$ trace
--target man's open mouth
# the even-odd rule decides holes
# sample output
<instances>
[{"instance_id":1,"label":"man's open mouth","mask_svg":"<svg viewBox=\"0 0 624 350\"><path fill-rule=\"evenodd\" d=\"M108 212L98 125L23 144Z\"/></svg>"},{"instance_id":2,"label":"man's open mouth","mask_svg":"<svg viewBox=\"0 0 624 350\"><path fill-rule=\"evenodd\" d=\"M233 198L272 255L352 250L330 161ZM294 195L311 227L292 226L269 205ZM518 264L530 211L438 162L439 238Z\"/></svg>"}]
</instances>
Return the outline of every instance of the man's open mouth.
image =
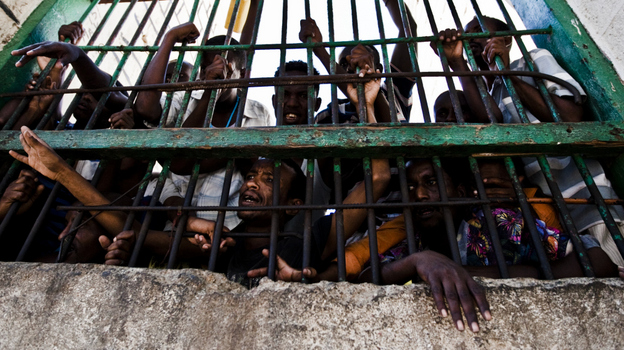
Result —
<instances>
[{"instance_id":1,"label":"man's open mouth","mask_svg":"<svg viewBox=\"0 0 624 350\"><path fill-rule=\"evenodd\" d=\"M255 205L260 202L260 198L254 193L250 191L247 191L241 195L240 205L242 206Z\"/></svg>"},{"instance_id":2,"label":"man's open mouth","mask_svg":"<svg viewBox=\"0 0 624 350\"><path fill-rule=\"evenodd\" d=\"M293 113L288 113L284 115L284 121L296 121L298 119L298 115L297 115Z\"/></svg>"}]
</instances>

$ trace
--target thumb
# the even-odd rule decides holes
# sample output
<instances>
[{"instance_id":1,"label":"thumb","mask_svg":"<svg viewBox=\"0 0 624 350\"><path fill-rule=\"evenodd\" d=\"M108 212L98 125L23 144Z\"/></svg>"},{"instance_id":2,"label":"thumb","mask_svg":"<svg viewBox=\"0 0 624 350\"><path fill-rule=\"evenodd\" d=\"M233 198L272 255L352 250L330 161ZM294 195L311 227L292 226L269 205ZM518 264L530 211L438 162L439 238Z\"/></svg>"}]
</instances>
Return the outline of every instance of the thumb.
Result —
<instances>
[{"instance_id":1,"label":"thumb","mask_svg":"<svg viewBox=\"0 0 624 350\"><path fill-rule=\"evenodd\" d=\"M99 237L98 240L100 244L103 249L107 250L109 246L110 246L112 242L111 241L107 236L103 235Z\"/></svg>"}]
</instances>

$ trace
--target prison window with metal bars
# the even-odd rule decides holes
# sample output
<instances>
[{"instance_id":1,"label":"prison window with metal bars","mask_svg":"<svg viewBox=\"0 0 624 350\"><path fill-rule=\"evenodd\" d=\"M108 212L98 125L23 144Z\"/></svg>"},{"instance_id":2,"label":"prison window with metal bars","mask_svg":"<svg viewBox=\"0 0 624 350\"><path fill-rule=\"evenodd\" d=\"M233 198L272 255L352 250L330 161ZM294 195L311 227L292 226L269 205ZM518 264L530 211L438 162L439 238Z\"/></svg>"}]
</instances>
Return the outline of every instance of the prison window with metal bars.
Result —
<instances>
[{"instance_id":1,"label":"prison window with metal bars","mask_svg":"<svg viewBox=\"0 0 624 350\"><path fill-rule=\"evenodd\" d=\"M552 36L552 28L518 29L512 5L501 0L468 2L452 1L432 5L429 0L416 1L396 0L403 28L394 28L383 1L328 1L322 4L309 1L254 1L232 0L231 14L224 15L231 3L219 1L93 1L79 20L86 26L84 50L111 78L108 88L83 89L70 69L58 90L38 90L57 60L52 59L38 77L35 91L2 93L0 97L23 98L3 128L0 147L4 151L21 149L17 131L10 130L35 96L54 95L48 111L34 129L39 136L73 165L79 159L101 160L90 183L97 186L107 162L126 157L145 160L145 175L133 188L133 202L124 204L112 200L110 205L87 208L73 203L59 203L58 197L64 190L59 183L50 185L32 222L23 222L18 214L21 203L14 202L0 225L0 241L18 241L16 251L4 254L18 261L33 261L33 247L47 232L49 211L80 210L60 245L48 248L58 252L57 262L63 262L79 226L101 211L120 211L128 214L124 230L132 230L135 219L142 218L127 266L140 266L142 251L152 223L170 212L177 213L166 256L167 268L175 268L184 258L177 253L182 240L196 236L185 230L189 215L196 212L215 212L213 243L225 238L270 237L268 277L275 279L277 242L284 236L301 236L303 244L302 268L311 264L313 212L332 210L336 220L336 261L339 281L346 281L344 211L353 208L367 209L367 222L358 230L367 234L373 283L382 283L377 236L379 217L394 218L403 214L408 253L417 252L419 245L413 213L429 208L441 208L451 259L462 263L452 211L456 208L477 208L483 212L500 276L507 279L509 272L491 209L503 206L519 207L532 241L542 278L554 278L531 205L538 203L553 205L562 231L568 234L585 276L595 276L571 212L575 205L596 208L621 256L624 252L624 244L613 209L623 204L617 197L603 198L584 157L613 160L623 142L611 123L592 122L564 123L547 88L552 81L572 91L576 103L582 99L576 88L558 78L537 71L525 42L533 45L529 35ZM243 233L223 229L227 214L245 209L228 204L238 160L268 158L274 163L272 205L260 208L272 211L271 233ZM138 93L149 90L164 92L166 99L158 126L139 130L94 129L112 91L130 91L125 108L132 108ZM280 204L280 166L290 158L305 159L306 194L304 203L298 207L303 213L301 233L280 230L280 211L291 208ZM185 42L173 48L176 66L169 83L141 86L145 72L167 30L183 22L194 22L203 33L194 45ZM469 39L511 37L528 67L525 71L481 72L470 49ZM245 75L238 79L197 81L204 51L243 51L246 56ZM226 159L223 184L218 206L191 205L203 159ZM340 48L361 43L378 48L383 71L363 77L341 71L336 64ZM471 72L452 72L437 33L447 27L462 28L475 16L482 32L463 34L463 47ZM551 115L553 123L531 123L512 80L512 76L532 76ZM570 198L562 193L548 161L553 156L570 156L590 195L583 198ZM522 124L497 124L483 75L500 75ZM440 197L438 201L415 200L406 165L412 159L424 159L432 165ZM174 160L183 158L194 162L182 204L168 206L158 202ZM457 90L458 76L474 79L491 124L466 123ZM363 86L371 77L385 80L390 120L373 125L367 122ZM507 171L514 198L490 198L481 175L479 161L497 159ZM307 85L307 125L296 126L283 125L284 86ZM237 88L239 98L233 127L209 128L220 89ZM275 87L275 127L241 127L249 96L261 99L268 108ZM523 189L518 157L533 157L536 172L543 174L550 195L528 198ZM476 195L448 199L444 171L448 163L465 164L466 183L474 185ZM372 163L374 158L390 159L393 199L374 202ZM210 100L202 128L180 128L193 91L210 91ZM340 124L339 83L357 85L360 107L353 123ZM311 201L320 158L326 161L333 176L331 201L319 205ZM65 130L84 93L102 94L84 130ZM432 114L433 98L448 89L457 123L435 124ZM407 78L414 82L412 112L401 120L395 82ZM323 43L299 42L297 34L300 19L316 18L323 33ZM233 45L234 25L242 10L255 17L250 42ZM2 193L26 166L5 155L2 160L0 189ZM342 204L353 183L344 180L351 171L364 182L366 202ZM315 84L321 84L331 121L320 125L315 118ZM406 45L410 69L402 72L391 67L392 47ZM284 74L285 61L300 58L308 64L308 75L292 76ZM172 129L164 126L175 90L184 92ZM322 68L312 50L322 47L330 52L330 68L326 74L315 75L313 70ZM509 30L491 32L486 27L483 10L508 24ZM212 249L203 263L208 270L218 269L218 249ZM43 129L61 103L64 112L53 131ZM189 82L177 82L184 60L193 64ZM221 45L205 45L205 40L221 32L226 36ZM263 28L269 21L281 28L277 33ZM408 8L419 26L411 29ZM497 55L495 64L504 69L504 62ZM222 31L225 16L230 22ZM385 35L398 32L409 35Z\"/></svg>"}]
</instances>

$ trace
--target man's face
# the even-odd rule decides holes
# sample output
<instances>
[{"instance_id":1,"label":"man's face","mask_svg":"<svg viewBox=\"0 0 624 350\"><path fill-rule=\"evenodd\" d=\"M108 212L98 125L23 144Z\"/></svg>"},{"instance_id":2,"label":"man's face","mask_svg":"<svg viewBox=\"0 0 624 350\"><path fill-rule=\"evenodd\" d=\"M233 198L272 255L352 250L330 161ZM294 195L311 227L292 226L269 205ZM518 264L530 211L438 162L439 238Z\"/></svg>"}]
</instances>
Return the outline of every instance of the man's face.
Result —
<instances>
[{"instance_id":1,"label":"man's face","mask_svg":"<svg viewBox=\"0 0 624 350\"><path fill-rule=\"evenodd\" d=\"M429 161L413 161L408 164L407 172L410 195L410 201L419 202L440 202L440 194L436 175L432 165ZM415 225L421 228L432 228L444 225L444 220L442 207L416 207L412 211L412 215ZM444 179L446 186L447 195L449 198L462 196L462 193L454 185L450 177L443 170ZM454 207L450 207L452 215L454 215Z\"/></svg>"},{"instance_id":2,"label":"man's face","mask_svg":"<svg viewBox=\"0 0 624 350\"><path fill-rule=\"evenodd\" d=\"M188 63L184 61L180 71L179 76L177 81L180 82L189 82L193 67ZM171 78L175 69L176 63L177 62L170 62L167 67L166 74L166 83L170 83L171 82Z\"/></svg>"},{"instance_id":3,"label":"man's face","mask_svg":"<svg viewBox=\"0 0 624 350\"><path fill-rule=\"evenodd\" d=\"M469 40L469 44L474 57L477 62L484 62L482 54L487 43L488 38L474 38ZM464 30L465 33L482 33L481 27L477 19L475 18L467 24ZM495 28L489 19L485 19L485 24L489 31L491 31Z\"/></svg>"},{"instance_id":4,"label":"man's face","mask_svg":"<svg viewBox=\"0 0 624 350\"><path fill-rule=\"evenodd\" d=\"M273 204L273 184L274 160L262 159L256 161L246 176L243 184L240 190L239 203L239 207L258 207L269 206ZM289 203L287 196L292 182L295 176L295 172L287 166L281 165L280 198L280 206ZM263 211L239 211L237 216L246 222L264 223L269 224L271 220L271 210L265 210Z\"/></svg>"},{"instance_id":5,"label":"man's face","mask_svg":"<svg viewBox=\"0 0 624 350\"><path fill-rule=\"evenodd\" d=\"M282 113L283 117L283 125L307 125L308 96L307 93L309 87L302 85L288 85L283 87L284 91L284 97ZM289 71L284 74L285 77L307 75L307 72L295 71ZM276 88L276 93L272 98L275 111L277 114L277 86ZM321 99L317 97L315 100L314 112L320 108Z\"/></svg>"},{"instance_id":6,"label":"man's face","mask_svg":"<svg viewBox=\"0 0 624 350\"><path fill-rule=\"evenodd\" d=\"M77 120L85 122L89 120L97 106L98 102L90 93L84 93L77 106L74 111L73 115ZM105 106L104 106L97 120L105 120L107 121L111 114L110 110Z\"/></svg>"},{"instance_id":7,"label":"man's face","mask_svg":"<svg viewBox=\"0 0 624 350\"><path fill-rule=\"evenodd\" d=\"M445 93L439 97L436 101L434 105L434 114L436 123L457 123L457 118L453 107L451 102L450 93ZM463 117L465 122L472 122L473 118L471 112L471 111L463 94L458 92L458 96L461 106Z\"/></svg>"},{"instance_id":8,"label":"man's face","mask_svg":"<svg viewBox=\"0 0 624 350\"><path fill-rule=\"evenodd\" d=\"M89 215L87 214L83 216L83 225L77 231L68 252L64 263L76 263L99 262L103 261L104 256L106 253L98 241L99 236L106 234L105 230L94 220L84 222ZM69 211L66 216L67 225L59 236L59 241L69 234L72 225L78 214L78 211Z\"/></svg>"}]
</instances>

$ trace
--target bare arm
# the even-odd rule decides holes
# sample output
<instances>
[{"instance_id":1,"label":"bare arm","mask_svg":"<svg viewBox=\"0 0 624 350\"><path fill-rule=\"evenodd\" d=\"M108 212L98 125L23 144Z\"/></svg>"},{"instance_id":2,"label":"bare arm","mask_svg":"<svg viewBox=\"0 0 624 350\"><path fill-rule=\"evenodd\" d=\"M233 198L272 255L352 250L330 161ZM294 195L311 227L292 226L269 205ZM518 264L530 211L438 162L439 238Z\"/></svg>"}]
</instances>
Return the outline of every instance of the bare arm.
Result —
<instances>
[{"instance_id":1,"label":"bare arm","mask_svg":"<svg viewBox=\"0 0 624 350\"><path fill-rule=\"evenodd\" d=\"M463 45L461 39L461 33L454 29L447 29L438 34L439 39L443 45L444 54L448 60L449 68L456 72L463 72L470 71L467 62L463 56ZM490 123L485 106L480 94L474 77L469 77L459 77L466 99L476 120L468 122ZM491 96L488 93L485 97L487 101L492 107L492 111L497 122L502 122L502 113ZM438 54L437 46L437 42L431 42L432 49Z\"/></svg>"},{"instance_id":2,"label":"bare arm","mask_svg":"<svg viewBox=\"0 0 624 350\"><path fill-rule=\"evenodd\" d=\"M13 151L9 152L14 158L30 166L38 172L54 181L57 181L67 188L80 202L87 206L95 206L106 205L111 202L86 180L81 176L61 158L42 140L31 130L26 127L22 127L20 137L20 141L27 155L25 156ZM110 234L115 235L123 230L126 218L126 214L121 212L108 211L104 211L94 217ZM99 212L93 211L93 215Z\"/></svg>"},{"instance_id":3,"label":"bare arm","mask_svg":"<svg viewBox=\"0 0 624 350\"><path fill-rule=\"evenodd\" d=\"M175 44L186 40L190 43L195 42L200 33L193 23L186 23L173 28L166 33L157 52L148 66L144 75L142 82L143 85L156 84L160 84L165 82L165 76L170 54ZM161 92L157 91L143 91L138 93L134 108L139 117L151 123L157 123L162 112L160 102Z\"/></svg>"},{"instance_id":4,"label":"bare arm","mask_svg":"<svg viewBox=\"0 0 624 350\"><path fill-rule=\"evenodd\" d=\"M398 38L413 37L417 35L417 26L408 7L405 7L411 33L407 37L405 32L403 22L400 11L398 1L396 0L387 0L386 6L399 32ZM412 67L408 45L404 43L401 43L396 45L392 55L391 62L396 68L403 72L412 72Z\"/></svg>"}]
</instances>

